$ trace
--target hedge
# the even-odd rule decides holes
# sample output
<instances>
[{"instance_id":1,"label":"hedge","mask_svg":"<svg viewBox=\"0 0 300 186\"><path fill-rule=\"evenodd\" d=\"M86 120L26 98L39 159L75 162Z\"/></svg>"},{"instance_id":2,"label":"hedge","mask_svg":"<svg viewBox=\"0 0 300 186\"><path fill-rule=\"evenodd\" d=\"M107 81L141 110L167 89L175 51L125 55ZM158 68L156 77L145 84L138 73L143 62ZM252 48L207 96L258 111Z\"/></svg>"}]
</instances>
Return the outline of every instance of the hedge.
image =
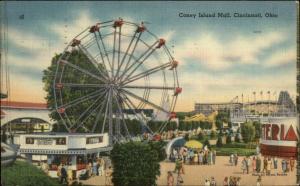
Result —
<instances>
[{"instance_id":1,"label":"hedge","mask_svg":"<svg viewBox=\"0 0 300 186\"><path fill-rule=\"evenodd\" d=\"M14 161L16 162L12 165L8 167L1 167L1 177L2 181L1 182L6 186L16 186L14 185L23 186L38 186L47 185L56 186L60 186L57 179L49 178L51 177L47 176L44 172L33 165L27 162L19 161Z\"/></svg>"}]
</instances>

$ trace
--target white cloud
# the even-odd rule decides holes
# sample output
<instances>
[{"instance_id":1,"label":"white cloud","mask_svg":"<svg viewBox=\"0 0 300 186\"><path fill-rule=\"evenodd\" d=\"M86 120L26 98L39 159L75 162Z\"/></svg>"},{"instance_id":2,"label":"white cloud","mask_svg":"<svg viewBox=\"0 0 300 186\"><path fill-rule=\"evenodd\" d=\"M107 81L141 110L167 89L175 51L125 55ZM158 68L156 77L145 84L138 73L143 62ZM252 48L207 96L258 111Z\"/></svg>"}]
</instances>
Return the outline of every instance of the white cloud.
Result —
<instances>
[{"instance_id":1,"label":"white cloud","mask_svg":"<svg viewBox=\"0 0 300 186\"><path fill-rule=\"evenodd\" d=\"M176 56L184 65L184 61L191 60L200 63L206 67L212 70L223 70L227 69L235 64L259 64L258 56L264 52L264 50L269 48L281 42L285 39L283 34L280 32L270 32L256 36L247 36L247 37L240 35L236 36L234 40L225 42L218 40L215 33L207 32L209 34L202 34L197 37L196 35L194 39L188 40L183 43L176 46L175 51Z\"/></svg>"},{"instance_id":2,"label":"white cloud","mask_svg":"<svg viewBox=\"0 0 300 186\"><path fill-rule=\"evenodd\" d=\"M9 41L16 45L16 46L32 50L35 50L47 48L48 44L48 39L46 38L40 37L27 32L27 33L22 32L18 30L11 28L9 28L8 37Z\"/></svg>"},{"instance_id":3,"label":"white cloud","mask_svg":"<svg viewBox=\"0 0 300 186\"><path fill-rule=\"evenodd\" d=\"M49 25L50 31L51 29L54 33L58 34L60 40L64 42L69 42L82 31L91 26L96 24L96 23L100 21L93 18L92 18L87 10L86 10L78 13L78 17L75 18L73 22L60 22Z\"/></svg>"},{"instance_id":4,"label":"white cloud","mask_svg":"<svg viewBox=\"0 0 300 186\"><path fill-rule=\"evenodd\" d=\"M290 49L286 49L278 51L274 53L266 59L265 63L264 63L266 67L275 67L287 64L287 63L294 62L296 65L296 56L297 58L296 49L294 48L288 48Z\"/></svg>"},{"instance_id":5,"label":"white cloud","mask_svg":"<svg viewBox=\"0 0 300 186\"><path fill-rule=\"evenodd\" d=\"M169 31L165 33L164 33L160 36L158 37L161 38L162 38L166 40L166 44L168 44L168 41L171 41L173 39L175 32L176 31L173 30Z\"/></svg>"}]
</instances>

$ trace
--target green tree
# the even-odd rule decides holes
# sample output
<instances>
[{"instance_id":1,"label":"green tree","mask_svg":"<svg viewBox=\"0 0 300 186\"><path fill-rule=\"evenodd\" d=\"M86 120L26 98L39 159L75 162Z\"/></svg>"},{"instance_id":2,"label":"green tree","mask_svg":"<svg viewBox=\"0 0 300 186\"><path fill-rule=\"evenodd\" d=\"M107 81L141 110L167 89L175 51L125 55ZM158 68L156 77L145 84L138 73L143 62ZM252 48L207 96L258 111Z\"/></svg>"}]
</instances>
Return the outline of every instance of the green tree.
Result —
<instances>
[{"instance_id":1,"label":"green tree","mask_svg":"<svg viewBox=\"0 0 300 186\"><path fill-rule=\"evenodd\" d=\"M70 62L71 63L96 75L101 76L99 71L104 68L100 64L97 68L90 62L86 55L76 49L71 52L67 52L63 54L56 54L51 61L51 65L47 69L43 71L43 76L42 80L44 84L44 89L47 93L46 99L48 108L53 109L56 105L54 97L54 90L53 92L56 69L58 71L57 75L64 74L62 79L62 83L84 84L86 83L95 84L99 84L103 83L101 81L79 71L67 65L59 65L59 68L57 69L58 60L61 58ZM62 97L63 102L58 101L58 106L61 106L65 104L75 100L80 97L85 96L98 90L100 90L96 87L92 88L84 88L64 86L59 89L63 92ZM68 113L68 118L71 124L75 124L73 128L77 127L80 122L76 119L91 105L95 102L97 98L96 97L84 101L73 106L67 107L65 112ZM96 112L91 114L85 122L87 128L91 129L94 123L96 116ZM51 112L49 116L53 119L56 120L58 125L64 124L57 112ZM100 131L101 126L97 126L96 131ZM82 116L83 118L87 117L88 112ZM58 79L56 79L55 86L58 82L59 84ZM59 130L63 128L59 127L55 129ZM102 100L98 100L100 104ZM83 130L79 132L84 132ZM96 107L96 103L94 107Z\"/></svg>"},{"instance_id":2,"label":"green tree","mask_svg":"<svg viewBox=\"0 0 300 186\"><path fill-rule=\"evenodd\" d=\"M114 145L113 149L111 152L111 157L114 170L112 176L112 182L117 186L141 186L139 185L151 186L156 184L156 180L160 173L160 167L159 163L161 160L159 153L156 148L152 148L154 146L146 143L136 142L130 142L123 144L118 144Z\"/></svg>"},{"instance_id":3,"label":"green tree","mask_svg":"<svg viewBox=\"0 0 300 186\"><path fill-rule=\"evenodd\" d=\"M230 119L230 114L229 110L219 110L217 115L216 118L216 127L219 129L223 128L223 123L228 123Z\"/></svg>"},{"instance_id":4,"label":"green tree","mask_svg":"<svg viewBox=\"0 0 300 186\"><path fill-rule=\"evenodd\" d=\"M249 142L253 141L253 140L255 136L255 128L251 122L247 122L243 124L242 123L241 130L241 134L243 138L243 140L245 143L249 143Z\"/></svg>"},{"instance_id":5,"label":"green tree","mask_svg":"<svg viewBox=\"0 0 300 186\"><path fill-rule=\"evenodd\" d=\"M255 128L255 137L253 137L257 140L260 139L261 135L261 123L257 121L254 121L253 124Z\"/></svg>"},{"instance_id":6,"label":"green tree","mask_svg":"<svg viewBox=\"0 0 300 186\"><path fill-rule=\"evenodd\" d=\"M223 128L223 124L222 120L216 120L216 123L215 121L217 129L219 130Z\"/></svg>"}]
</instances>

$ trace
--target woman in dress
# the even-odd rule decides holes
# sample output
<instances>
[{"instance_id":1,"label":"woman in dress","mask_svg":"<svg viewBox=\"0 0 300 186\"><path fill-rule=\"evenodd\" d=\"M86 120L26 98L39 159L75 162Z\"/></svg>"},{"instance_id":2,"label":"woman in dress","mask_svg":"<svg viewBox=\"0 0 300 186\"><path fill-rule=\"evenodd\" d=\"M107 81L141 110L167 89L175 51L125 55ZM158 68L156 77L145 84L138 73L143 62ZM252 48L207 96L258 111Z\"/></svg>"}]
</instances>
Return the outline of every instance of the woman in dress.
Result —
<instances>
[{"instance_id":1,"label":"woman in dress","mask_svg":"<svg viewBox=\"0 0 300 186\"><path fill-rule=\"evenodd\" d=\"M252 163L252 167L253 173L256 173L256 160L255 156L253 156Z\"/></svg>"},{"instance_id":2,"label":"woman in dress","mask_svg":"<svg viewBox=\"0 0 300 186\"><path fill-rule=\"evenodd\" d=\"M228 178L229 177L225 177L223 182L223 186L228 186L229 185L228 181L229 183Z\"/></svg>"},{"instance_id":3,"label":"woman in dress","mask_svg":"<svg viewBox=\"0 0 300 186\"><path fill-rule=\"evenodd\" d=\"M167 185L169 186L173 186L174 184L174 178L171 172L172 171L168 171L167 181Z\"/></svg>"},{"instance_id":4,"label":"woman in dress","mask_svg":"<svg viewBox=\"0 0 300 186\"><path fill-rule=\"evenodd\" d=\"M246 171L247 167L246 163L247 165L247 161L245 157L242 162L241 170L242 168L243 171L243 175Z\"/></svg>"}]
</instances>

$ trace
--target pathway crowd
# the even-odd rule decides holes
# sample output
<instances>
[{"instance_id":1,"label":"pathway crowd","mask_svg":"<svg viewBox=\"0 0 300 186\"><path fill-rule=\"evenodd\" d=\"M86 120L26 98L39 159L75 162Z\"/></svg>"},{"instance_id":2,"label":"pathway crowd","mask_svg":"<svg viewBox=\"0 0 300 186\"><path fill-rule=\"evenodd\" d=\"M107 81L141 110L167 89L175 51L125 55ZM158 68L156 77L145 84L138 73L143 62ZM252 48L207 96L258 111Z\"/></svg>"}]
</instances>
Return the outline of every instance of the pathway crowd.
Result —
<instances>
[{"instance_id":1,"label":"pathway crowd","mask_svg":"<svg viewBox=\"0 0 300 186\"><path fill-rule=\"evenodd\" d=\"M262 181L262 176L276 175L283 175L288 173L294 171L295 167L295 159L292 158L288 159L282 159L280 163L277 157L273 157L263 156L259 154L252 156L243 157L239 157L238 154L231 154L229 157L229 166L240 166L243 174L247 174L252 173L253 176L257 176L257 180L256 185L260 186ZM186 174L184 167L184 165L214 165L216 162L216 150L209 150L206 146L202 149L197 150L185 147L178 148L174 148L171 153L169 160L175 162L175 166L174 171L169 171L168 173L167 180L168 186L182 185L184 181L182 175ZM241 183L241 177L237 176L225 176L223 182L224 183L218 183L218 185L229 186L239 186ZM206 178L202 185L209 186L216 186L217 184L215 179L213 176L210 178ZM280 166L279 166L281 162L281 171L279 170ZM173 174L177 175L175 180Z\"/></svg>"},{"instance_id":2,"label":"pathway crowd","mask_svg":"<svg viewBox=\"0 0 300 186\"><path fill-rule=\"evenodd\" d=\"M191 148L185 147L178 148L174 148L171 153L169 159L170 160L174 162L179 161L183 161L184 164L197 165L195 164L202 165L214 165L216 161L216 151L214 150L209 150L206 145L203 149L199 149L197 150Z\"/></svg>"},{"instance_id":3,"label":"pathway crowd","mask_svg":"<svg viewBox=\"0 0 300 186\"><path fill-rule=\"evenodd\" d=\"M258 174L269 175L273 174L275 175L282 174L286 174L287 172L294 171L295 163L295 159L292 158L288 159L282 159L281 162L278 161L277 157L269 157L258 155L257 156L247 157L243 158L242 162L241 163L241 168L243 172L243 174L249 174L249 173L252 168L252 174ZM231 164L231 165L235 165L238 163L232 163L232 159L234 159L235 155L231 155L229 160ZM281 171L280 173L279 167L279 163L282 163L281 164Z\"/></svg>"}]
</instances>

